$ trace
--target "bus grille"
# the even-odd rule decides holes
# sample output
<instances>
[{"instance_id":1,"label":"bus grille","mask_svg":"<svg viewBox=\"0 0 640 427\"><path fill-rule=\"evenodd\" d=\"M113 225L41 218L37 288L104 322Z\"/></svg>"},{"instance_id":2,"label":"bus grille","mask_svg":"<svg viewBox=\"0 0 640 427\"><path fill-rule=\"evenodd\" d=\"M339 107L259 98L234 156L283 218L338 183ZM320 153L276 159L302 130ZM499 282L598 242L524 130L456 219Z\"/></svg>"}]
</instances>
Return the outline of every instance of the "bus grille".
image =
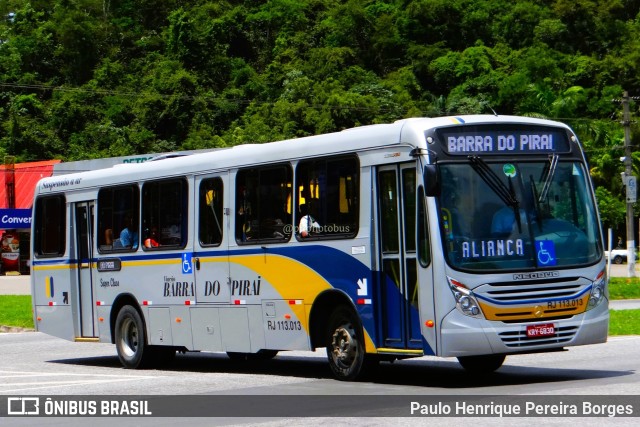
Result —
<instances>
[{"instance_id":1,"label":"bus grille","mask_svg":"<svg viewBox=\"0 0 640 427\"><path fill-rule=\"evenodd\" d=\"M592 283L587 279L578 277L558 279L502 282L484 284L474 290L485 316L489 320L511 323L567 319L582 313L586 310L589 296L588 290Z\"/></svg>"},{"instance_id":2,"label":"bus grille","mask_svg":"<svg viewBox=\"0 0 640 427\"><path fill-rule=\"evenodd\" d=\"M568 298L578 293L591 283L587 280L580 278L566 278L562 280L543 281L504 282L500 283L492 283L481 287L480 293L496 301L510 303L534 299L547 299L551 298L556 299L565 297Z\"/></svg>"},{"instance_id":3,"label":"bus grille","mask_svg":"<svg viewBox=\"0 0 640 427\"><path fill-rule=\"evenodd\" d=\"M505 346L512 348L520 348L544 345L552 345L566 343L572 340L578 330L578 326L566 326L564 327L556 327L555 335L540 337L527 337L526 330L522 329L521 330L498 333Z\"/></svg>"}]
</instances>

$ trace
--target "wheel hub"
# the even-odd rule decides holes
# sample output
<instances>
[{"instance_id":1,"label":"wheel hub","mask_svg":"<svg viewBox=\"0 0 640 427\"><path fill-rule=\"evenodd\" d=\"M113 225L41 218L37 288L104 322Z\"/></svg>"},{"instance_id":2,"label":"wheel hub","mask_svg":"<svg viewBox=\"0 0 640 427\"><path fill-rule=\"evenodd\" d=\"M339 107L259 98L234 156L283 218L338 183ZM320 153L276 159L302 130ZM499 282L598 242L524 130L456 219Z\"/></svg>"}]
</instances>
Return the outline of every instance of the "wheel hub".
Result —
<instances>
[{"instance_id":1,"label":"wheel hub","mask_svg":"<svg viewBox=\"0 0 640 427\"><path fill-rule=\"evenodd\" d=\"M353 331L349 330L344 327L339 327L334 333L332 337L332 352L336 361L348 366L353 362L357 351L357 345L354 339Z\"/></svg>"},{"instance_id":2,"label":"wheel hub","mask_svg":"<svg viewBox=\"0 0 640 427\"><path fill-rule=\"evenodd\" d=\"M129 356L133 356L137 350L138 346L138 333L137 328L134 322L129 319L128 321L124 323L122 328L123 332L123 349L125 353Z\"/></svg>"}]
</instances>

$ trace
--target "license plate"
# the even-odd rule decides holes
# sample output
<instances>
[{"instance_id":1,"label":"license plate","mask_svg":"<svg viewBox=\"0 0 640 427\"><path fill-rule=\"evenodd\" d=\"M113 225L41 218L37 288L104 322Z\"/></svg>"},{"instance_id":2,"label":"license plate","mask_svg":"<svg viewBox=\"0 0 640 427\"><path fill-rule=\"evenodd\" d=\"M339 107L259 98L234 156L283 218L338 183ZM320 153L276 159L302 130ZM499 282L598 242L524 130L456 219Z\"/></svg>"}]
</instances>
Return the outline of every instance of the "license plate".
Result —
<instances>
[{"instance_id":1,"label":"license plate","mask_svg":"<svg viewBox=\"0 0 640 427\"><path fill-rule=\"evenodd\" d=\"M551 324L546 324L530 325L526 327L526 333L528 338L532 338L541 337L551 336L555 335L555 328L554 324L550 323Z\"/></svg>"}]
</instances>

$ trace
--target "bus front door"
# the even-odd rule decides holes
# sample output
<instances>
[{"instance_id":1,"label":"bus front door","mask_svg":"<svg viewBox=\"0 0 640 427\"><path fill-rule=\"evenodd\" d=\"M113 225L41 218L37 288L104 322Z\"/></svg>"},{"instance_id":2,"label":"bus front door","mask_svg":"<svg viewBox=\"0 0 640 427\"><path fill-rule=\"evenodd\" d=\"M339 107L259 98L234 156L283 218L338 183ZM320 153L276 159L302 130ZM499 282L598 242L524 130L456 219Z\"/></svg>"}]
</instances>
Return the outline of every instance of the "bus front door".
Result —
<instances>
[{"instance_id":1,"label":"bus front door","mask_svg":"<svg viewBox=\"0 0 640 427\"><path fill-rule=\"evenodd\" d=\"M382 335L384 347L396 349L419 350L423 349L420 326L418 287L418 265L416 242L416 182L416 167L415 162L380 167L377 174L378 242L378 260L381 272L378 280L380 301L378 308L382 321Z\"/></svg>"},{"instance_id":2,"label":"bus front door","mask_svg":"<svg viewBox=\"0 0 640 427\"><path fill-rule=\"evenodd\" d=\"M75 235L75 258L77 273L77 285L76 290L79 309L79 316L75 317L80 319L80 337L97 337L97 320L94 312L95 308L95 304L93 276L94 256L93 252L94 230L93 226L94 216L94 202L89 202L77 202L74 209L75 219L75 225L74 229Z\"/></svg>"}]
</instances>

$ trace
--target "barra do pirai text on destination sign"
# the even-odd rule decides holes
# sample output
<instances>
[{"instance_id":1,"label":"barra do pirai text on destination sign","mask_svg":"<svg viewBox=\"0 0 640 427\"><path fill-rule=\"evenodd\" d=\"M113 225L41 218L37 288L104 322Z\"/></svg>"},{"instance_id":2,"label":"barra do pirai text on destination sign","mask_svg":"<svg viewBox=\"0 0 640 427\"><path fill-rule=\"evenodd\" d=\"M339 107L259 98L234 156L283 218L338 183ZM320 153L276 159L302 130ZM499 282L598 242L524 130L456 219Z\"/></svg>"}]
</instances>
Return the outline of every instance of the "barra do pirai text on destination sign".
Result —
<instances>
[{"instance_id":1,"label":"barra do pirai text on destination sign","mask_svg":"<svg viewBox=\"0 0 640 427\"><path fill-rule=\"evenodd\" d=\"M533 151L554 150L554 140L552 134L532 135L520 134L522 135L498 135L497 137L490 135L477 135L449 136L447 139L447 148L450 153L461 152L497 152L505 151L509 152L514 151Z\"/></svg>"}]
</instances>

